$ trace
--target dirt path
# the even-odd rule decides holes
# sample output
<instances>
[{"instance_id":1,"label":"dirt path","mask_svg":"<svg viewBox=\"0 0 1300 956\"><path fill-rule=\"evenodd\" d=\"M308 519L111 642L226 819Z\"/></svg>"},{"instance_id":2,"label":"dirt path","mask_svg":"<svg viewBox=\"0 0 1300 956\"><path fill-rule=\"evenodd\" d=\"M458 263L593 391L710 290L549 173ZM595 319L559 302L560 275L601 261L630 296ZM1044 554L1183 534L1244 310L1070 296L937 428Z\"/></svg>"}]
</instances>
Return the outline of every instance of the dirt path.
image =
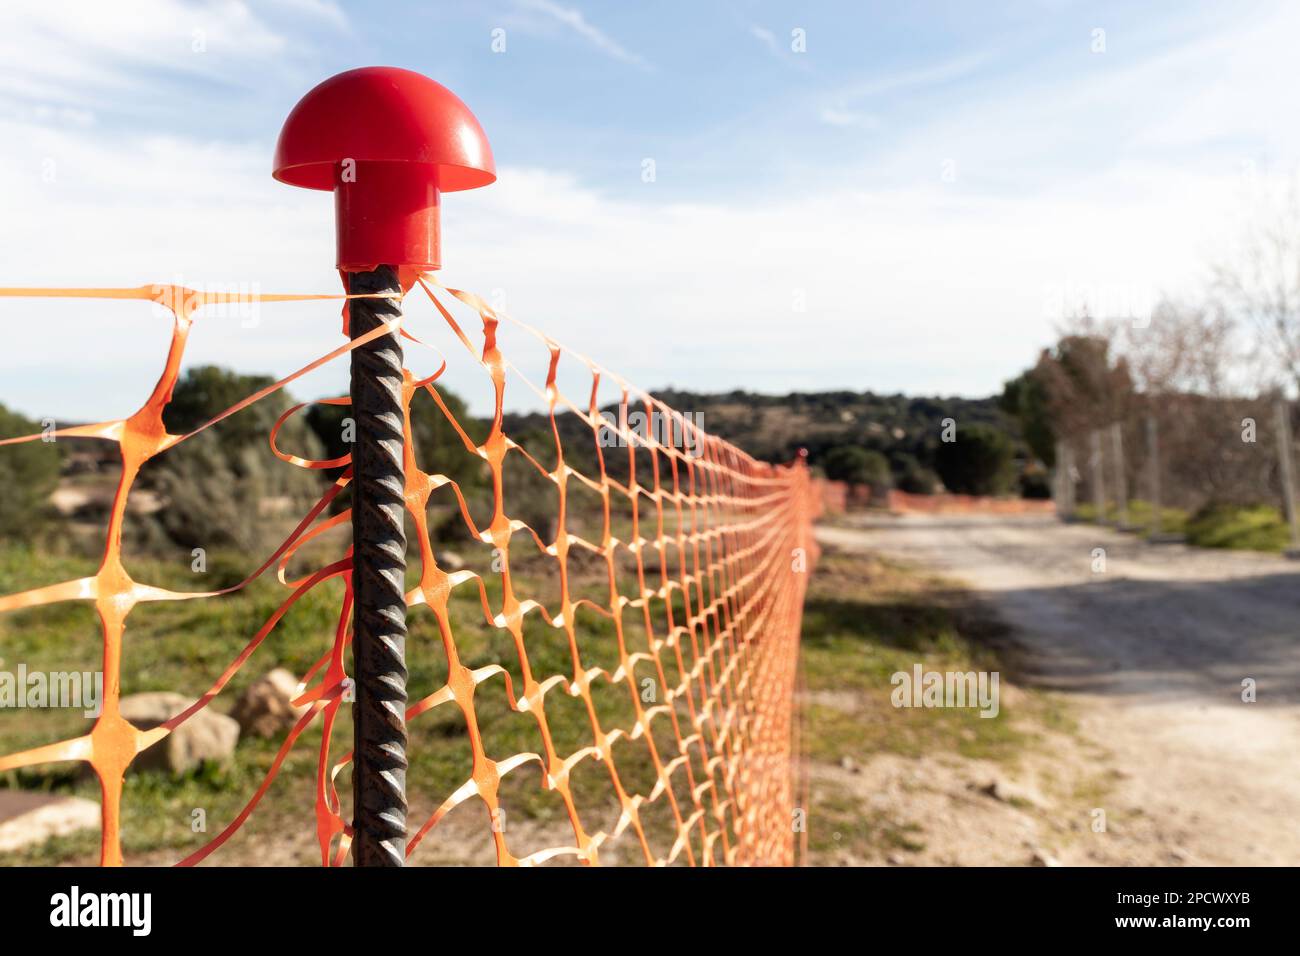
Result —
<instances>
[{"instance_id":1,"label":"dirt path","mask_svg":"<svg viewBox=\"0 0 1300 956\"><path fill-rule=\"evenodd\" d=\"M1037 517L910 516L859 519L850 527L821 527L818 539L841 548L864 549L933 569L967 583L991 602L1016 633L1015 659L1023 683L1062 692L1074 702L1084 744L1056 757L1066 771L1104 770L1114 784L1099 801L1110 823L1104 839L1075 839L1057 851L1062 863L1294 865L1300 863L1300 593L1300 566L1276 557L1150 545L1114 532ZM1258 702L1242 703L1242 680L1256 681ZM1098 549L1104 549L1105 570L1094 570Z\"/></svg>"}]
</instances>

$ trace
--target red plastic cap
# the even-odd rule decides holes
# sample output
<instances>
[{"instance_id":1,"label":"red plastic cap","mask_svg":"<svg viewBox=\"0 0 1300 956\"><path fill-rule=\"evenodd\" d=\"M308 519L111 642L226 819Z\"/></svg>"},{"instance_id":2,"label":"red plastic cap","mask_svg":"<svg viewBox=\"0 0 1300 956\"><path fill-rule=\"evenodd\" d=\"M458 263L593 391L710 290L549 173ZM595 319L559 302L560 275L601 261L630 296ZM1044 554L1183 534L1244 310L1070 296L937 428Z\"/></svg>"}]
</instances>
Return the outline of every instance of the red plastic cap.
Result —
<instances>
[{"instance_id":1,"label":"red plastic cap","mask_svg":"<svg viewBox=\"0 0 1300 956\"><path fill-rule=\"evenodd\" d=\"M384 264L439 268L438 194L486 186L497 178L489 144L477 120L461 100L443 86L417 72L391 67L369 67L341 73L321 83L303 97L287 117L276 146L273 176L286 184L336 192L339 268L356 272Z\"/></svg>"}]
</instances>

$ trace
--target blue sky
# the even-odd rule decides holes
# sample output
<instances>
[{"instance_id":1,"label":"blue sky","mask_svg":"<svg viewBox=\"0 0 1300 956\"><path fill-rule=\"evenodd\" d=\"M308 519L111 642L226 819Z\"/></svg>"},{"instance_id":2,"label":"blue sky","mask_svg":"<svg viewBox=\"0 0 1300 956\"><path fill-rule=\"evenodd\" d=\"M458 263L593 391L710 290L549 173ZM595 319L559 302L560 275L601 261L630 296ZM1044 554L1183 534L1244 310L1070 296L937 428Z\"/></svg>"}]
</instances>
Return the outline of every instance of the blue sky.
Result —
<instances>
[{"instance_id":1,"label":"blue sky","mask_svg":"<svg viewBox=\"0 0 1300 956\"><path fill-rule=\"evenodd\" d=\"M501 180L488 189L447 197L444 220L444 281L505 300L510 311L646 386L775 391L824 388L985 395L1034 359L1065 311L1086 304L1100 314L1142 314L1160 294L1194 295L1209 262L1229 254L1249 208L1300 163L1300 133L1285 106L1300 80L1299 9L1283 3L789 3L536 0L357 4L324 0L146 0L123 4L16 1L0 15L0 285L255 284L264 291L334 291L329 199L272 182L269 155L284 114L319 79L356 65L389 64L420 70L452 89L476 112L493 145ZM167 329L140 304L0 301L11 347L0 351L0 401L31 414L80 419L130 413L156 372ZM267 305L252 328L226 319L199 324L189 359L282 375L338 342L336 308ZM449 379L481 411L487 399L476 369L455 355ZM295 390L306 397L343 390L343 368L318 373ZM643 182L644 160L654 160L655 181ZM504 31L505 52L493 52L494 31Z\"/></svg>"}]
</instances>

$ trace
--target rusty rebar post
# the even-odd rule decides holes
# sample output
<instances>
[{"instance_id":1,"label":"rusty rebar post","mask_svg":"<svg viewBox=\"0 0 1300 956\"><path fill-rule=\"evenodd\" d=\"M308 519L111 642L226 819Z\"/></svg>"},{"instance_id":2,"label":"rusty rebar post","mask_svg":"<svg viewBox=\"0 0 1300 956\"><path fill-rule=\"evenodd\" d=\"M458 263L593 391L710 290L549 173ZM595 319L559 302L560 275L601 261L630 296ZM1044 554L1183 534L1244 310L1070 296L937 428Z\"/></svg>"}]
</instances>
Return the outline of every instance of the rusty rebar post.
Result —
<instances>
[{"instance_id":1,"label":"rusty rebar post","mask_svg":"<svg viewBox=\"0 0 1300 956\"><path fill-rule=\"evenodd\" d=\"M398 334L392 331L352 350L350 391L355 433L352 449L353 611L353 654L355 683L353 780L354 808L353 860L356 866L404 866L406 843L406 642L404 494L404 415L402 403L402 350ZM395 269L382 265L372 271L347 274L351 294L386 293L393 297L359 298L349 301L350 335L355 339L401 314L401 290Z\"/></svg>"},{"instance_id":2,"label":"rusty rebar post","mask_svg":"<svg viewBox=\"0 0 1300 956\"><path fill-rule=\"evenodd\" d=\"M273 176L282 183L334 193L336 267L346 276L349 293L375 296L349 300L350 334L354 340L401 315L401 276L437 271L441 264L441 194L484 187L497 179L490 147L477 119L453 93L424 75L393 67L361 67L325 79L303 97L286 119L274 152ZM354 786L353 859L357 866L403 866L406 847L406 734L404 464L403 356L399 336L392 331L352 350L351 402L355 429L352 453L353 535Z\"/></svg>"}]
</instances>

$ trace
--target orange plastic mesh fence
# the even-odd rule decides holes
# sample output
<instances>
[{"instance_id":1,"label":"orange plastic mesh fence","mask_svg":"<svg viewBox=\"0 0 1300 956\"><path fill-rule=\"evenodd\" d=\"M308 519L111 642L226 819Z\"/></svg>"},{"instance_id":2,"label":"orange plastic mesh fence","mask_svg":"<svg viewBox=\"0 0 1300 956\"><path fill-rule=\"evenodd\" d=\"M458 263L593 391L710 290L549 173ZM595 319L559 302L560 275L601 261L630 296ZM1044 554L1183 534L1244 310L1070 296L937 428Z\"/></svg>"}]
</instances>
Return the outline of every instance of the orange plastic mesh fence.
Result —
<instances>
[{"instance_id":1,"label":"orange plastic mesh fence","mask_svg":"<svg viewBox=\"0 0 1300 956\"><path fill-rule=\"evenodd\" d=\"M440 821L466 801L479 801L498 864L534 864L565 857L598 864L602 845L627 837L647 864L789 864L795 860L798 819L792 737L800 623L818 495L801 460L786 467L760 463L654 398L471 294L441 286L432 276L411 277L490 380L495 410L486 439L477 445L445 405L437 384L448 363L424 380L405 369L406 501L420 555L418 583L407 594L408 607L426 606L435 617L445 659L445 683L408 703L412 727L437 708L459 709L472 756L461 783L421 819L413 816L407 855L418 863L420 844L435 841ZM302 595L331 579L341 581L345 592L329 648L300 679L302 717L288 730L268 772L236 817L179 864L194 865L219 849L254 812L298 739L316 721L323 731L316 768L315 819L322 864L339 866L349 855L350 814L336 781L351 755L331 752L331 733L348 698L347 649L351 634L350 550L306 576L290 581L286 564L303 545L350 519L349 512L328 513L351 476L345 469L281 545L240 583L216 592L178 592L135 581L122 561L121 546L128 493L145 462L403 321L347 343L238 403L187 435L167 434L162 416L177 381L188 334L205 307L232 298L168 286L130 289L6 289L1 295L136 299L164 304L175 318L171 345L160 380L139 410L126 419L61 429L53 435L117 442L122 466L98 573L0 597L0 613L65 601L93 602L103 631L104 708L88 734L0 757L0 771L65 760L87 761L98 777L102 796L101 863L121 864L120 818L124 773L137 755L207 708ZM222 597L249 585L273 567L288 595L192 706L151 730L138 730L119 713L123 635L136 604ZM410 402L418 391L426 391L491 479L491 519L480 528L457 483L440 473L437 450L419 463L411 436ZM538 788L561 799L573 834L559 845L532 847L499 821L503 780L531 769ZM440 568L430 539L429 495L449 484L470 538L492 550L500 602L493 607L482 573ZM484 626L507 638L519 660L470 668L462 662L449 603L457 588L477 589ZM503 430L508 370L527 383L548 409L554 467L547 467ZM486 693L503 694L510 711L535 720L541 751L488 756L475 707ZM518 456L550 486L556 513L545 529L532 528L513 515L502 472L509 456ZM629 406L673 421L685 443L665 442L602 415L597 402L603 376ZM497 346L501 322L533 335L549 355L547 380L540 388L529 381ZM612 825L597 830L574 798L573 775L587 761L607 773ZM533 673L525 631L530 616L567 644L572 668L566 673ZM559 698L585 707L590 742L572 752L558 752L547 719ZM542 562L559 595L545 608L511 572L521 547ZM567 463L558 423L567 414L584 423L594 474ZM568 493L580 486L599 497L599 536L574 532ZM591 395L577 404L559 389L556 370L563 353L590 372ZM602 570L601 598L573 594L571 570L577 550ZM639 790L621 774L614 750L631 742L652 767ZM279 450L275 434L300 404L282 415L269 436L272 450L283 462L309 469L348 467L348 458L313 462ZM616 722L596 697L625 690L631 716ZM478 346L452 313L468 305L483 322ZM668 808L667 840L650 831L646 812ZM344 299L348 296L239 295L239 301ZM579 611L606 619L603 635L584 634ZM3 439L0 445L38 440L41 434ZM613 455L625 456L626 468L606 469ZM663 694L644 694L646 673ZM617 645L592 656L595 640Z\"/></svg>"}]
</instances>

